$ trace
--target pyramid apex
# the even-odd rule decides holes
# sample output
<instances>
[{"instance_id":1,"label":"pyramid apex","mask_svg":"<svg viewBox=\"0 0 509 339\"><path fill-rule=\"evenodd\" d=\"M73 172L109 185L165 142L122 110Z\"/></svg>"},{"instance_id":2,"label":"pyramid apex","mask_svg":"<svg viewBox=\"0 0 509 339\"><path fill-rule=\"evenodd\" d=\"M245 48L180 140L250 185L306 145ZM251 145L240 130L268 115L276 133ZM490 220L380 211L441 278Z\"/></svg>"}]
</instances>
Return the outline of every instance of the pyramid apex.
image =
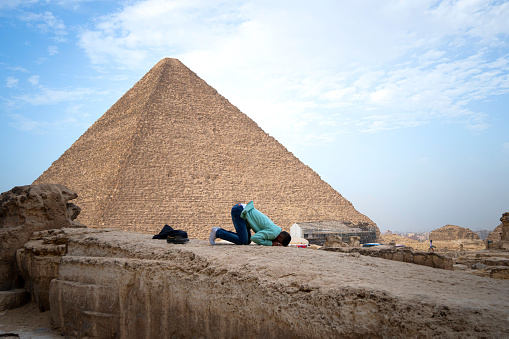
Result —
<instances>
[{"instance_id":1,"label":"pyramid apex","mask_svg":"<svg viewBox=\"0 0 509 339\"><path fill-rule=\"evenodd\" d=\"M162 59L154 66L171 65L176 65L178 64L183 65L183 63L179 60L175 58L166 57Z\"/></svg>"}]
</instances>

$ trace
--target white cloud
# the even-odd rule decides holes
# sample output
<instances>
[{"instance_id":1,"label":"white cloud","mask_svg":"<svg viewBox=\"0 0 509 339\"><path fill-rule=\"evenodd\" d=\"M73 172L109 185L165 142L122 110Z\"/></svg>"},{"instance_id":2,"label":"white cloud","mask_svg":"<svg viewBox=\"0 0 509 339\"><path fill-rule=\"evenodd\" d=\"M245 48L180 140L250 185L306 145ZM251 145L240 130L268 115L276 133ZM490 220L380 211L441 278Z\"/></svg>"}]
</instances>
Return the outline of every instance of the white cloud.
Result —
<instances>
[{"instance_id":1,"label":"white cloud","mask_svg":"<svg viewBox=\"0 0 509 339\"><path fill-rule=\"evenodd\" d=\"M83 31L80 37L80 43L94 64L112 63L126 67L145 67L148 63L153 64L155 60L163 55L175 54L176 50L184 51L192 49L207 48L221 42L218 36L222 38L222 34L229 35L230 28L235 28L240 15L237 9L232 9L224 5L227 1L177 1L149 0L137 2L131 6L127 6L117 13L99 18L95 30Z\"/></svg>"},{"instance_id":2,"label":"white cloud","mask_svg":"<svg viewBox=\"0 0 509 339\"><path fill-rule=\"evenodd\" d=\"M505 3L482 0L435 1L431 0L410 2L392 1L324 2L280 1L181 1L147 0L127 5L114 14L99 18L93 29L81 31L79 43L95 65L135 69L146 69L164 56L177 57L269 132L291 135L310 133L317 126L330 126L324 133L369 132L422 125L434 120L458 123L475 132L487 129L486 114L469 109L470 103L509 92L509 56L492 47L500 45L509 34L509 5ZM316 114L314 119L307 118L310 113Z\"/></svg>"},{"instance_id":3,"label":"white cloud","mask_svg":"<svg viewBox=\"0 0 509 339\"><path fill-rule=\"evenodd\" d=\"M10 70L22 72L25 73L29 71L25 68L20 66L16 66L12 67L5 67Z\"/></svg>"},{"instance_id":4,"label":"white cloud","mask_svg":"<svg viewBox=\"0 0 509 339\"><path fill-rule=\"evenodd\" d=\"M2 0L0 3L0 9L12 9L18 7L29 7L34 4L40 3L51 4L55 4L59 5L63 7L75 9L79 8L79 5L84 2L90 2L98 0Z\"/></svg>"},{"instance_id":5,"label":"white cloud","mask_svg":"<svg viewBox=\"0 0 509 339\"><path fill-rule=\"evenodd\" d=\"M390 103L392 102L393 92L392 90L387 88L383 88L375 91L370 94L369 95L370 100L376 104L378 103L382 104L386 103Z\"/></svg>"},{"instance_id":6,"label":"white cloud","mask_svg":"<svg viewBox=\"0 0 509 339\"><path fill-rule=\"evenodd\" d=\"M38 57L36 61L35 60L36 64L38 64L39 65L44 63L49 59L45 57Z\"/></svg>"},{"instance_id":7,"label":"white cloud","mask_svg":"<svg viewBox=\"0 0 509 339\"><path fill-rule=\"evenodd\" d=\"M34 86L37 86L39 83L40 76L36 75L35 75L28 77L28 82Z\"/></svg>"},{"instance_id":8,"label":"white cloud","mask_svg":"<svg viewBox=\"0 0 509 339\"><path fill-rule=\"evenodd\" d=\"M49 46L48 47L48 54L51 56L55 55L59 53L58 48L57 46L53 45Z\"/></svg>"},{"instance_id":9,"label":"white cloud","mask_svg":"<svg viewBox=\"0 0 509 339\"><path fill-rule=\"evenodd\" d=\"M51 105L67 101L81 100L93 94L97 94L97 92L91 89L81 88L66 90L51 89L49 88L41 87L39 93L32 94L28 94L20 96L15 97L14 99L33 105Z\"/></svg>"},{"instance_id":10,"label":"white cloud","mask_svg":"<svg viewBox=\"0 0 509 339\"><path fill-rule=\"evenodd\" d=\"M52 12L47 11L43 13L35 13L29 12L20 17L21 20L26 22L30 26L34 27L39 31L43 33L51 33L62 39L62 35L63 36L67 34L66 27L62 20L54 16Z\"/></svg>"},{"instance_id":11,"label":"white cloud","mask_svg":"<svg viewBox=\"0 0 509 339\"><path fill-rule=\"evenodd\" d=\"M16 78L11 76L8 76L6 79L6 83L5 87L12 88L17 86L19 82L19 79Z\"/></svg>"},{"instance_id":12,"label":"white cloud","mask_svg":"<svg viewBox=\"0 0 509 339\"><path fill-rule=\"evenodd\" d=\"M72 104L64 109L66 115L59 116L57 120L53 121L37 120L21 114L9 114L10 120L9 125L21 131L27 131L40 134L45 134L64 129L81 127L79 128L85 128L91 125L88 119L91 116L86 112L82 111L84 105Z\"/></svg>"},{"instance_id":13,"label":"white cloud","mask_svg":"<svg viewBox=\"0 0 509 339\"><path fill-rule=\"evenodd\" d=\"M17 7L23 5L29 5L35 3L36 3L40 0L2 0L0 3L0 9L9 9Z\"/></svg>"},{"instance_id":14,"label":"white cloud","mask_svg":"<svg viewBox=\"0 0 509 339\"><path fill-rule=\"evenodd\" d=\"M20 114L11 114L10 116L12 120L9 124L13 127L21 131L29 131L33 132L40 133L44 131L48 124L49 123L34 120L30 118L24 116Z\"/></svg>"}]
</instances>

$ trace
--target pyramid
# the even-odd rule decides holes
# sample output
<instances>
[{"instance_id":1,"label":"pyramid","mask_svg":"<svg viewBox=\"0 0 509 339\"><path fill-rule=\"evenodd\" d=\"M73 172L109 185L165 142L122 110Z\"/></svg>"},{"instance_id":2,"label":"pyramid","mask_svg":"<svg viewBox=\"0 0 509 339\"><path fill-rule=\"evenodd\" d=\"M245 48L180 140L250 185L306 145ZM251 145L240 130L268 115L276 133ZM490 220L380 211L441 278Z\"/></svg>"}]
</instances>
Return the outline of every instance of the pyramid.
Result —
<instances>
[{"instance_id":1,"label":"pyramid","mask_svg":"<svg viewBox=\"0 0 509 339\"><path fill-rule=\"evenodd\" d=\"M326 220L339 220L376 227L375 223L355 209L352 204L325 182L309 167L304 164L275 139L263 131L259 126L177 59L165 58L159 62L82 135L75 143L33 183L61 183L79 194L75 202L83 209L77 220L89 227L109 227L132 231L157 234L164 224L187 231L191 237L206 239L212 226L233 229L230 212L234 204L254 200L256 207L287 231L293 223Z\"/></svg>"}]
</instances>

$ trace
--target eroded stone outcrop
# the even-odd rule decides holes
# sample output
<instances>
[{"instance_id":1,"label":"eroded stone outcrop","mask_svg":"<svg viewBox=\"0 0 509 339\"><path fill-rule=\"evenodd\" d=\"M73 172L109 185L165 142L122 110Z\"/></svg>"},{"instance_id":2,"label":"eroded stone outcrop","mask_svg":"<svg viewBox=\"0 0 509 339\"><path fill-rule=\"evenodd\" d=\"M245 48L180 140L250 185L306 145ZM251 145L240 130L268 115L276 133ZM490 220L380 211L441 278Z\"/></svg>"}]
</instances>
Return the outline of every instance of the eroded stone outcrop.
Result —
<instances>
[{"instance_id":1,"label":"eroded stone outcrop","mask_svg":"<svg viewBox=\"0 0 509 339\"><path fill-rule=\"evenodd\" d=\"M349 245L344 243L343 243L342 239L340 236L333 234L331 234L326 236L326 240L324 244L324 247L332 248L336 248L345 247Z\"/></svg>"},{"instance_id":2,"label":"eroded stone outcrop","mask_svg":"<svg viewBox=\"0 0 509 339\"><path fill-rule=\"evenodd\" d=\"M491 249L493 249L509 251L509 212L505 212L500 219L502 223L500 229L499 227L500 233L500 237L498 241L496 241L488 242L487 247Z\"/></svg>"},{"instance_id":3,"label":"eroded stone outcrop","mask_svg":"<svg viewBox=\"0 0 509 339\"><path fill-rule=\"evenodd\" d=\"M363 256L356 253L340 253L294 248L277 248L258 246L209 245L206 241L193 240L182 246L151 239L150 235L116 231L104 231L72 235L67 239L67 251L61 260L57 278L51 281L49 296L53 323L65 335L102 338L111 337L222 337L226 338L331 337L357 338L364 337L424 337L434 335L455 338L470 336L503 337L509 335L509 297L506 292L509 287L509 281L482 278L461 273Z\"/></svg>"},{"instance_id":4,"label":"eroded stone outcrop","mask_svg":"<svg viewBox=\"0 0 509 339\"><path fill-rule=\"evenodd\" d=\"M503 224L501 222L488 236L486 240L493 242L495 241L499 241L501 240L501 236Z\"/></svg>"},{"instance_id":5,"label":"eroded stone outcrop","mask_svg":"<svg viewBox=\"0 0 509 339\"><path fill-rule=\"evenodd\" d=\"M500 219L503 225L501 235L501 240L504 241L509 241L509 212L505 212Z\"/></svg>"},{"instance_id":6,"label":"eroded stone outcrop","mask_svg":"<svg viewBox=\"0 0 509 339\"><path fill-rule=\"evenodd\" d=\"M22 287L15 271L15 254L17 249L22 247L29 239L33 232L42 230L81 226L73 221L79 213L79 207L67 201L77 198L77 194L62 185L53 184L18 186L0 195L0 242L1 246L0 251L0 290L8 290L18 287Z\"/></svg>"},{"instance_id":7,"label":"eroded stone outcrop","mask_svg":"<svg viewBox=\"0 0 509 339\"><path fill-rule=\"evenodd\" d=\"M66 254L67 242L72 236L108 231L101 229L92 230L85 228L63 228L34 232L29 241L24 244L23 248L17 250L16 255L17 273L21 275L25 281L25 289L29 291L33 301L36 303L41 311L45 311L50 309L49 294L50 284L51 280L57 278L58 274L61 257Z\"/></svg>"}]
</instances>

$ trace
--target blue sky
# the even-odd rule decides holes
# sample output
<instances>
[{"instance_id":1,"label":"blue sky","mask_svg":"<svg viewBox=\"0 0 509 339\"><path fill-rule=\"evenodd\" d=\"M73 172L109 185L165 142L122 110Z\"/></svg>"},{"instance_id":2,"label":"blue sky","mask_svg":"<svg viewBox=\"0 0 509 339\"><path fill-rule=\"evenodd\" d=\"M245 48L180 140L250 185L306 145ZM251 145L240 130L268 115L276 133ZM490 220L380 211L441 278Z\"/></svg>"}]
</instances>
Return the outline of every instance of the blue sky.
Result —
<instances>
[{"instance_id":1,"label":"blue sky","mask_svg":"<svg viewBox=\"0 0 509 339\"><path fill-rule=\"evenodd\" d=\"M509 211L509 2L476 0L446 1L367 1L264 1L188 0L184 1L4 0L0 4L0 142L2 146L0 192L6 191L17 185L30 184L154 65L164 57L176 57L278 140L385 231L429 231L450 223L475 230L495 228L503 212Z\"/></svg>"}]
</instances>

